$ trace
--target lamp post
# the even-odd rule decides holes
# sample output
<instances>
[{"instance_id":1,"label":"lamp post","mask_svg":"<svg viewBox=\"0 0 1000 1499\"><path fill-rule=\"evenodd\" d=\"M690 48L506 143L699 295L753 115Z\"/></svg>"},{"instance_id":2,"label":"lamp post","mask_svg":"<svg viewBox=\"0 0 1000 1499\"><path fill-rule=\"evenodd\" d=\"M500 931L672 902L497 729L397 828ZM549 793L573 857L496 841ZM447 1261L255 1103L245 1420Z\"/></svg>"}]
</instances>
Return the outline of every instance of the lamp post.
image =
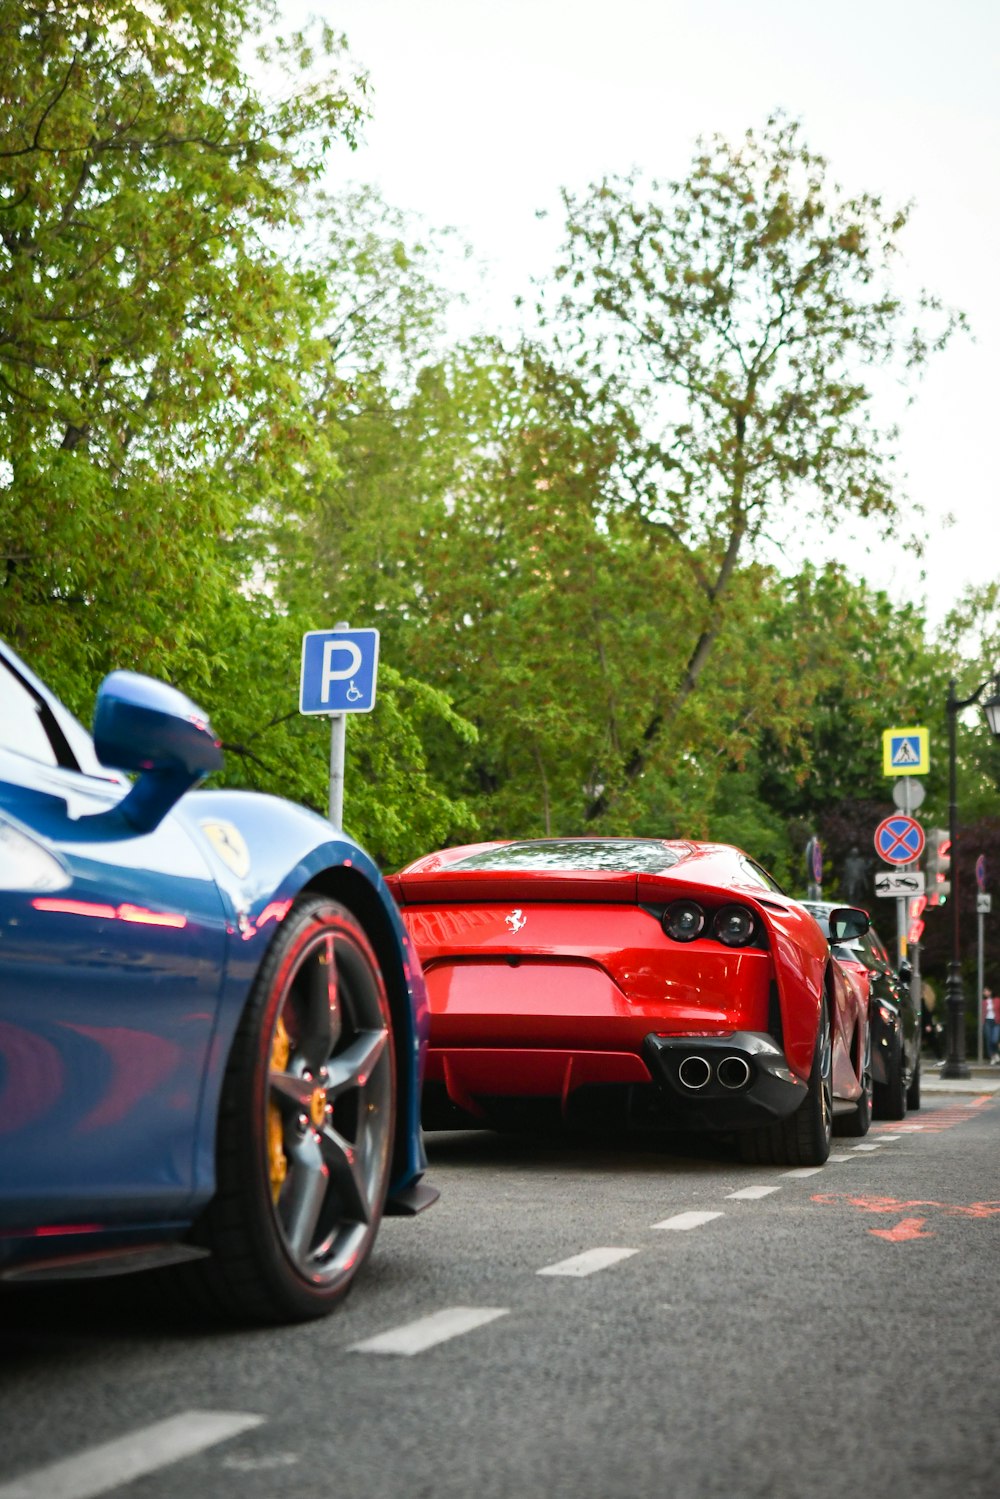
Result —
<instances>
[{"instance_id":1,"label":"lamp post","mask_svg":"<svg viewBox=\"0 0 1000 1499\"><path fill-rule=\"evenodd\" d=\"M992 695L981 705L993 737L1000 739L1000 674L986 679L968 698L958 699L954 678L950 682L947 702L949 753L949 830L951 863L952 935L952 954L948 965L945 991L947 1023L947 1055L941 1074L945 1078L965 1078L971 1075L966 1060L965 1019L965 999L961 971L961 946L959 908L957 784L957 715L965 708L979 702L985 689L992 683Z\"/></svg>"}]
</instances>

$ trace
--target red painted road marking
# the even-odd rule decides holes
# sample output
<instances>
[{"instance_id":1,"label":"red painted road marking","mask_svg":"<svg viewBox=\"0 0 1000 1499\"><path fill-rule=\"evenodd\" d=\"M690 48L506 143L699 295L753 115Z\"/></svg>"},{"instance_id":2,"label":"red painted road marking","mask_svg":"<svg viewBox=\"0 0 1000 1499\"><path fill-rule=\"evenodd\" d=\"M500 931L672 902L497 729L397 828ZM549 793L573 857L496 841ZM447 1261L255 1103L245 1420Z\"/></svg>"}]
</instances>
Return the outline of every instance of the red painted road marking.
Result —
<instances>
[{"instance_id":1,"label":"red painted road marking","mask_svg":"<svg viewBox=\"0 0 1000 1499\"><path fill-rule=\"evenodd\" d=\"M944 1216L984 1219L1000 1215L1000 1201L982 1201L967 1205L949 1204L931 1200L901 1200L886 1196L866 1195L852 1195L848 1193L813 1194L813 1201L822 1205L845 1203L864 1212L879 1214L896 1214L905 1209L920 1208L937 1210ZM904 1217L889 1229L868 1229L867 1232L890 1242L900 1242L936 1236L933 1230L924 1231L927 1217Z\"/></svg>"},{"instance_id":2,"label":"red painted road marking","mask_svg":"<svg viewBox=\"0 0 1000 1499\"><path fill-rule=\"evenodd\" d=\"M949 1204L932 1200L901 1200L886 1196L868 1195L854 1195L847 1193L814 1194L812 1200L823 1205L833 1205L839 1202L845 1202L863 1211L874 1213L895 1213L905 1209L920 1208L940 1209L946 1216L963 1216L975 1218L985 1218L1000 1215L1000 1201L984 1201L966 1205Z\"/></svg>"},{"instance_id":3,"label":"red painted road marking","mask_svg":"<svg viewBox=\"0 0 1000 1499\"><path fill-rule=\"evenodd\" d=\"M814 1194L812 1201L824 1205L848 1204L864 1212L883 1214L896 1214L907 1209L921 1208L935 1210L944 1216L984 1219L1000 1215L1000 1201L983 1201L966 1205L950 1204L928 1200L901 1200L886 1196L839 1193ZM922 1112L919 1122L891 1122L876 1127L873 1133L880 1134L890 1132L897 1134L924 1132L940 1132L975 1117L977 1111L993 1103L995 1095L985 1094L942 1109ZM925 1230L926 1217L904 1217L889 1229L868 1229L868 1233L891 1242L904 1242L916 1239L936 1236L933 1230Z\"/></svg>"},{"instance_id":4,"label":"red painted road marking","mask_svg":"<svg viewBox=\"0 0 1000 1499\"><path fill-rule=\"evenodd\" d=\"M903 1134L940 1132L967 1121L974 1116L973 1112L994 1102L995 1094L979 1095L965 1103L952 1105L942 1109L921 1111L919 1120L907 1118L899 1122L892 1122L873 1127L872 1134L889 1132Z\"/></svg>"},{"instance_id":5,"label":"red painted road marking","mask_svg":"<svg viewBox=\"0 0 1000 1499\"><path fill-rule=\"evenodd\" d=\"M919 1200L905 1201L885 1196L853 1196L847 1193L814 1194L812 1201L825 1205L834 1205L839 1202L845 1202L863 1211L878 1213L895 1213L905 1208L926 1207L941 1207L941 1203Z\"/></svg>"},{"instance_id":6,"label":"red painted road marking","mask_svg":"<svg viewBox=\"0 0 1000 1499\"><path fill-rule=\"evenodd\" d=\"M914 1239L934 1236L933 1232L924 1232L923 1227L927 1219L922 1218L907 1218L902 1220L891 1229L869 1229L869 1233L891 1242L900 1242Z\"/></svg>"}]
</instances>

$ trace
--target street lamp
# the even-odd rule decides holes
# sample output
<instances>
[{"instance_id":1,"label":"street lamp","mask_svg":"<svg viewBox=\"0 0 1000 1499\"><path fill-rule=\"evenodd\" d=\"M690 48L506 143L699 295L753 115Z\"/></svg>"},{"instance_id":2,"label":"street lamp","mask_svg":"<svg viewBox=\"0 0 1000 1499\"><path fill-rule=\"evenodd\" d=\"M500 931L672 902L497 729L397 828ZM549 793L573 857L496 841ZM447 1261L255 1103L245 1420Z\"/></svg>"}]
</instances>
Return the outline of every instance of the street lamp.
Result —
<instances>
[{"instance_id":1,"label":"street lamp","mask_svg":"<svg viewBox=\"0 0 1000 1499\"><path fill-rule=\"evenodd\" d=\"M951 848L952 952L948 966L945 992L947 1019L947 1055L941 1075L947 1078L965 1078L971 1075L966 1060L965 1025L965 999L961 971L961 949L959 907L956 728L958 713L965 708L979 702L984 691L992 683L992 695L981 705L993 737L1000 739L1000 673L984 681L967 699L957 699L955 679L950 680L947 704L949 748L949 833Z\"/></svg>"}]
</instances>

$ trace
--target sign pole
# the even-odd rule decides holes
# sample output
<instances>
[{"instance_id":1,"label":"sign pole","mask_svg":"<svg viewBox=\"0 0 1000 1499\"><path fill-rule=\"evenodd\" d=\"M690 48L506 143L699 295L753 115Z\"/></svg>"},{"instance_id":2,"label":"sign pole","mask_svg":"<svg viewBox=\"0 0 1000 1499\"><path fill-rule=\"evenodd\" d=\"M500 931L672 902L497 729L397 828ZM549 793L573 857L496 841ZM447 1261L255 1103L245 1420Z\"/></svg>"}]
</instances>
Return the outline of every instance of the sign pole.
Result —
<instances>
[{"instance_id":1,"label":"sign pole","mask_svg":"<svg viewBox=\"0 0 1000 1499\"><path fill-rule=\"evenodd\" d=\"M346 713L338 712L330 715L331 738L330 743L328 809L328 820L337 828L343 828L343 815L346 750ZM333 628L337 632L347 632L350 627L348 621L338 621Z\"/></svg>"},{"instance_id":2,"label":"sign pole","mask_svg":"<svg viewBox=\"0 0 1000 1499\"><path fill-rule=\"evenodd\" d=\"M327 717L330 721L328 816L331 823L339 829L343 827L347 716L352 713L371 711L374 705L377 675L379 631L371 628L351 629L347 622L339 621L333 630L308 631L303 635L299 704L300 713Z\"/></svg>"},{"instance_id":3,"label":"sign pole","mask_svg":"<svg viewBox=\"0 0 1000 1499\"><path fill-rule=\"evenodd\" d=\"M978 942L977 965L977 982L978 1048L977 1056L980 1064L984 1061L984 1003L983 999L984 979L984 913L981 907L981 903L977 901L977 928Z\"/></svg>"},{"instance_id":4,"label":"sign pole","mask_svg":"<svg viewBox=\"0 0 1000 1499\"><path fill-rule=\"evenodd\" d=\"M909 901L901 896L897 901L897 971L899 971L904 959L908 957L909 909ZM906 816L911 816L911 795L910 776L900 777L903 782L903 804L901 809ZM902 866L908 869L910 865Z\"/></svg>"},{"instance_id":5,"label":"sign pole","mask_svg":"<svg viewBox=\"0 0 1000 1499\"><path fill-rule=\"evenodd\" d=\"M814 900L822 900L822 884L823 870L822 847L819 839L814 834L807 842L805 850L808 882L807 887L807 899Z\"/></svg>"},{"instance_id":6,"label":"sign pole","mask_svg":"<svg viewBox=\"0 0 1000 1499\"><path fill-rule=\"evenodd\" d=\"M986 890L986 855L980 854L976 860L975 873L977 888L977 928L978 936L977 973L978 983L977 988L978 1044L977 1055L979 1063L984 1062L984 1000L983 995L985 979L984 924L985 915L991 909L991 899Z\"/></svg>"},{"instance_id":7,"label":"sign pole","mask_svg":"<svg viewBox=\"0 0 1000 1499\"><path fill-rule=\"evenodd\" d=\"M328 818L335 827L343 828L343 813L346 749L346 713L337 713L330 715L331 732L329 774Z\"/></svg>"},{"instance_id":8,"label":"sign pole","mask_svg":"<svg viewBox=\"0 0 1000 1499\"><path fill-rule=\"evenodd\" d=\"M912 1004L918 1017L921 1017L922 997L921 966L921 943L919 940L909 945L909 957L911 965L910 994Z\"/></svg>"},{"instance_id":9,"label":"sign pole","mask_svg":"<svg viewBox=\"0 0 1000 1499\"><path fill-rule=\"evenodd\" d=\"M882 737L884 774L899 776L893 788L893 801L902 811L904 824L909 823L911 832L902 837L902 827L896 828L901 837L879 845L879 832L893 821L886 819L876 834L876 847L885 859L916 873L924 845L924 834L912 816L924 801L924 787L914 777L929 771L929 730L922 725L884 730ZM920 962L922 922L912 920L910 899L898 899L897 904L897 967L901 966L904 958L908 958L911 966L910 992L919 1014L921 991ZM892 856L903 843L910 855L910 863ZM916 941L910 942L910 931L916 932Z\"/></svg>"}]
</instances>

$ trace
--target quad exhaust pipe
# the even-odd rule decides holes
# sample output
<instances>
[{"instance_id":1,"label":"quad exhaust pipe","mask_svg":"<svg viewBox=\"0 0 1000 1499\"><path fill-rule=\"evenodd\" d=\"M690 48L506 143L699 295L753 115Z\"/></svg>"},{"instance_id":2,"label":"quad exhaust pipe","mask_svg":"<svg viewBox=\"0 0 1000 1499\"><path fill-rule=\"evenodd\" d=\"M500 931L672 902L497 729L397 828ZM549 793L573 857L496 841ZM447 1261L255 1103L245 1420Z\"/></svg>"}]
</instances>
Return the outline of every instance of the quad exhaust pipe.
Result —
<instances>
[{"instance_id":1,"label":"quad exhaust pipe","mask_svg":"<svg viewBox=\"0 0 1000 1499\"><path fill-rule=\"evenodd\" d=\"M717 1076L721 1085L730 1090L736 1090L745 1086L750 1078L750 1066L743 1057L736 1055L730 1055L723 1058L718 1065Z\"/></svg>"},{"instance_id":2,"label":"quad exhaust pipe","mask_svg":"<svg viewBox=\"0 0 1000 1499\"><path fill-rule=\"evenodd\" d=\"M706 1086L711 1079L712 1069L707 1059L700 1055L689 1055L682 1060L678 1069L678 1075L682 1084L691 1091L696 1091Z\"/></svg>"},{"instance_id":3,"label":"quad exhaust pipe","mask_svg":"<svg viewBox=\"0 0 1000 1499\"><path fill-rule=\"evenodd\" d=\"M678 1068L678 1078L683 1087L692 1092L699 1091L708 1085L712 1078L713 1072L712 1064L706 1056L693 1053L684 1057ZM722 1057L715 1069L715 1076L722 1087L730 1091L736 1091L746 1086L751 1076L750 1064L742 1056L732 1054Z\"/></svg>"}]
</instances>

